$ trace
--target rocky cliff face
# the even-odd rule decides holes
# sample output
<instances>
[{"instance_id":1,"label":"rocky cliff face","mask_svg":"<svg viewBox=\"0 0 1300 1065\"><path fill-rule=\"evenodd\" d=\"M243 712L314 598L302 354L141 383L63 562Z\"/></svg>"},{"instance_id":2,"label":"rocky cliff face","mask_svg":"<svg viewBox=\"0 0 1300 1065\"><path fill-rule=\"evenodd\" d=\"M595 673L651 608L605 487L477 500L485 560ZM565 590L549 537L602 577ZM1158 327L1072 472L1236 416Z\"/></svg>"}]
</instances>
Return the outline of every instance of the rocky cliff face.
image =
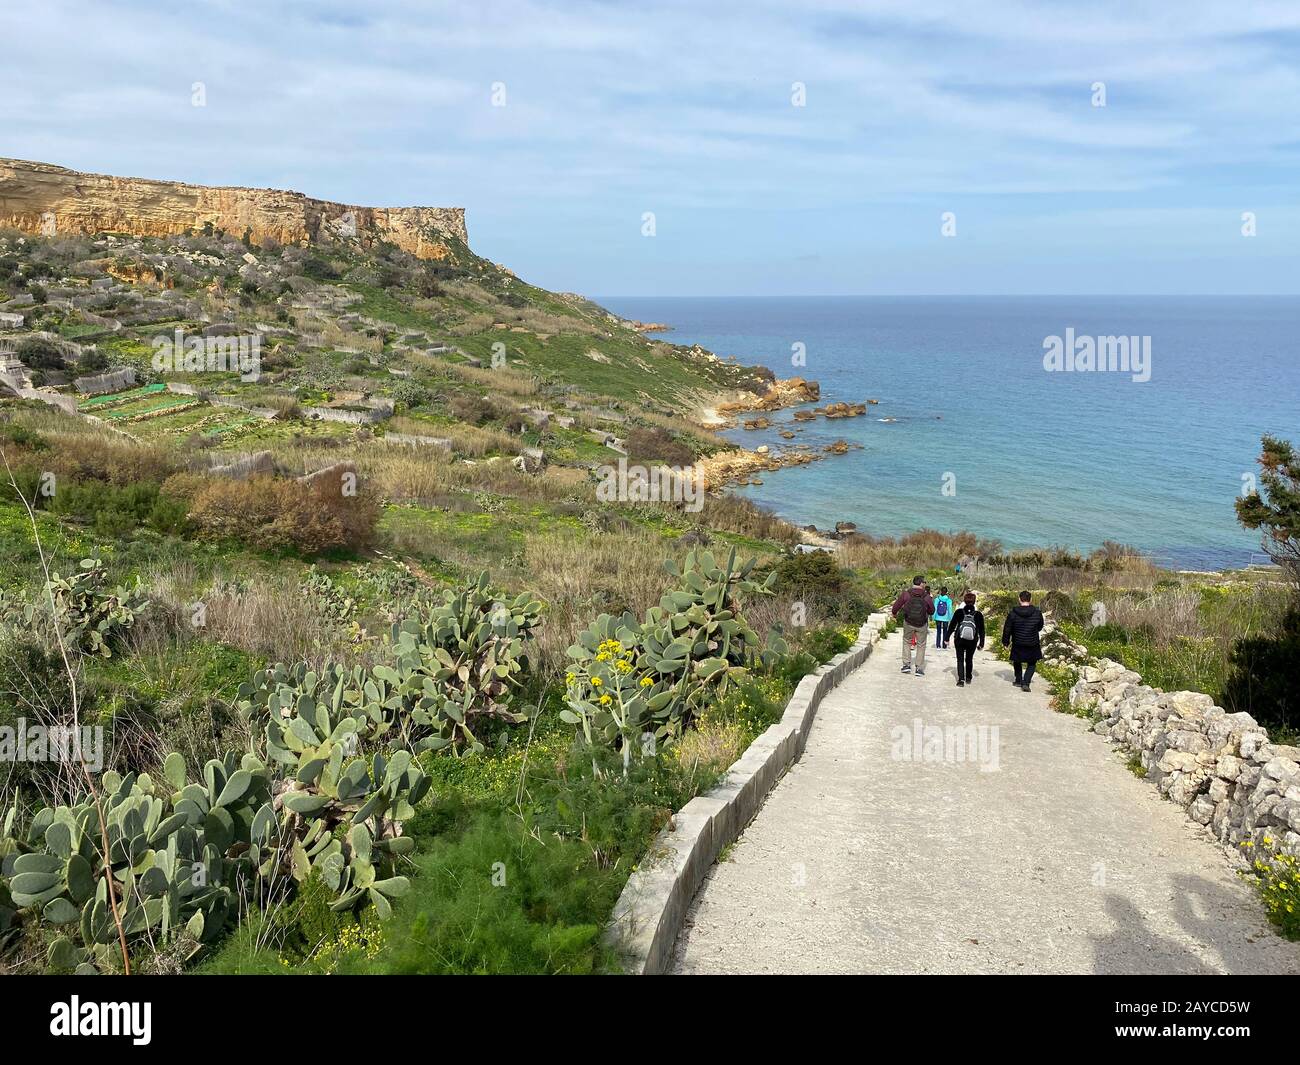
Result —
<instances>
[{"instance_id":1,"label":"rocky cliff face","mask_svg":"<svg viewBox=\"0 0 1300 1065\"><path fill-rule=\"evenodd\" d=\"M238 238L248 233L255 244L271 238L283 243L302 243L353 235L364 244L386 239L419 258L436 259L448 255L447 238L468 242L463 208L375 208L318 200L293 191L234 187L208 187L172 182L84 173L48 164L0 158L0 225L43 234L116 232L142 236L164 236L210 225Z\"/></svg>"}]
</instances>

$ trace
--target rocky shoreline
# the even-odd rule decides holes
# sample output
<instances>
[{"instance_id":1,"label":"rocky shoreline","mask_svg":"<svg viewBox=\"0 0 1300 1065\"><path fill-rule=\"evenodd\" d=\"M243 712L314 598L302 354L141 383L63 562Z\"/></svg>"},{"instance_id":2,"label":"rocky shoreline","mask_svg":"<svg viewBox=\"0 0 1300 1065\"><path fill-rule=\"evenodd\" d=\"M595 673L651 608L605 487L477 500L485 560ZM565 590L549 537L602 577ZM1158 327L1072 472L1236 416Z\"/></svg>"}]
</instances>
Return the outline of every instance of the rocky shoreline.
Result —
<instances>
[{"instance_id":1,"label":"rocky shoreline","mask_svg":"<svg viewBox=\"0 0 1300 1065\"><path fill-rule=\"evenodd\" d=\"M750 412L772 412L790 407L818 401L820 397L820 387L817 381L809 381L799 376L783 379L775 379L763 394L733 393L718 398L710 405L704 405L696 411L695 421L706 429L715 430L735 428L738 415Z\"/></svg>"},{"instance_id":2,"label":"rocky shoreline","mask_svg":"<svg viewBox=\"0 0 1300 1065\"><path fill-rule=\"evenodd\" d=\"M731 485L762 484L754 475L761 472L806 465L824 458L823 454L811 450L797 449L774 451L764 446L754 451L739 448L714 454L697 460L693 467L695 474L701 478L705 491L718 492Z\"/></svg>"}]
</instances>

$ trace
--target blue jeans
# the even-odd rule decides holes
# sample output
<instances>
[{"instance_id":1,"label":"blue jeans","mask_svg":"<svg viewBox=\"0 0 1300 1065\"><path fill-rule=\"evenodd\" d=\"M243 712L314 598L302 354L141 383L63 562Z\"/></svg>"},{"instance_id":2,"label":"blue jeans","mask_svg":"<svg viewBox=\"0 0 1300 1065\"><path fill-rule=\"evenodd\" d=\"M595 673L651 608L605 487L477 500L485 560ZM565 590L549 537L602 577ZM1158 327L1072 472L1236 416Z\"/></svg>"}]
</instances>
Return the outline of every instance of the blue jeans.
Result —
<instances>
[{"instance_id":1,"label":"blue jeans","mask_svg":"<svg viewBox=\"0 0 1300 1065\"><path fill-rule=\"evenodd\" d=\"M941 620L935 619L936 648L942 648L946 646L948 641L948 631L950 623L948 620Z\"/></svg>"}]
</instances>

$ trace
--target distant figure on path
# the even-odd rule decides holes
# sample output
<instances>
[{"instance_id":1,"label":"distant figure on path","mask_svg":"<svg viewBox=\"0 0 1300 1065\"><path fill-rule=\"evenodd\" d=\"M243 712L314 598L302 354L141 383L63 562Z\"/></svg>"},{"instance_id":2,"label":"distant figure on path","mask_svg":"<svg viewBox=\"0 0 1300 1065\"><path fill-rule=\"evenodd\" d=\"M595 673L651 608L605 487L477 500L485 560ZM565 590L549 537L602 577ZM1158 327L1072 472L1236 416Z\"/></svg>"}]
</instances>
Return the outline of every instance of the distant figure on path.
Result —
<instances>
[{"instance_id":1,"label":"distant figure on path","mask_svg":"<svg viewBox=\"0 0 1300 1065\"><path fill-rule=\"evenodd\" d=\"M896 619L901 613L903 623L902 672L906 673L912 671L912 644L914 639L916 648L915 675L919 677L924 676L925 655L928 638L928 619L934 612L934 601L929 595L923 576L915 576L911 587L903 592L892 606L892 614Z\"/></svg>"},{"instance_id":2,"label":"distant figure on path","mask_svg":"<svg viewBox=\"0 0 1300 1065\"><path fill-rule=\"evenodd\" d=\"M1042 611L1031 604L1031 594L1023 590L1019 595L1019 604L1009 612L1005 621L1002 636L1003 646L1010 646L1011 658L1015 673L1013 682L1028 693L1037 662L1042 656L1039 634L1045 625Z\"/></svg>"},{"instance_id":3,"label":"distant figure on path","mask_svg":"<svg viewBox=\"0 0 1300 1065\"><path fill-rule=\"evenodd\" d=\"M940 595L934 599L934 614L937 649L944 649L948 647L950 628L953 612L953 603L948 594L947 586L940 586Z\"/></svg>"},{"instance_id":4,"label":"distant figure on path","mask_svg":"<svg viewBox=\"0 0 1300 1065\"><path fill-rule=\"evenodd\" d=\"M973 678L973 656L976 649L983 648L985 640L985 620L982 612L975 608L976 594L968 589L963 596L963 604L954 614L949 631L955 644L957 671L957 686L963 686L971 683Z\"/></svg>"},{"instance_id":5,"label":"distant figure on path","mask_svg":"<svg viewBox=\"0 0 1300 1065\"><path fill-rule=\"evenodd\" d=\"M956 561L954 567L954 571L955 575L960 576L963 568L963 564L960 559Z\"/></svg>"}]
</instances>

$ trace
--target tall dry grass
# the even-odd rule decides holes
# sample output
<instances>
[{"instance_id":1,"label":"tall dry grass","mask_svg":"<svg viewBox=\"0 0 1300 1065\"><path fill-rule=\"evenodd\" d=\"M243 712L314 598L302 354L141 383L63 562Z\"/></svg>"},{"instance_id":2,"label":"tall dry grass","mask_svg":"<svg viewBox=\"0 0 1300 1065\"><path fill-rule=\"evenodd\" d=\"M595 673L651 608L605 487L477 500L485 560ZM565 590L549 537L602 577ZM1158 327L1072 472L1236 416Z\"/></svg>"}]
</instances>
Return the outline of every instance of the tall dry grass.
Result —
<instances>
[{"instance_id":1,"label":"tall dry grass","mask_svg":"<svg viewBox=\"0 0 1300 1065\"><path fill-rule=\"evenodd\" d=\"M141 642L159 639L184 640L200 632L203 637L270 661L305 661L317 669L332 661L358 661L358 650L345 631L319 613L294 574L262 574L249 578L222 571L207 579L191 564L183 563L166 568L147 569L142 578L154 608L146 615L147 623L133 638ZM195 608L202 604L202 630L194 628Z\"/></svg>"},{"instance_id":2,"label":"tall dry grass","mask_svg":"<svg viewBox=\"0 0 1300 1065\"><path fill-rule=\"evenodd\" d=\"M319 334L325 346L333 348L355 348L366 354L379 355L383 350L382 338L370 336L341 327L331 319L320 319Z\"/></svg>"},{"instance_id":3,"label":"tall dry grass","mask_svg":"<svg viewBox=\"0 0 1300 1065\"><path fill-rule=\"evenodd\" d=\"M943 568L951 569L958 560L992 556L1000 553L1000 545L993 541L984 541L969 533L948 534L932 530L921 530L896 538L855 535L840 545L840 559L845 566L855 569L865 569L887 574L899 573L908 570Z\"/></svg>"},{"instance_id":4,"label":"tall dry grass","mask_svg":"<svg viewBox=\"0 0 1300 1065\"><path fill-rule=\"evenodd\" d=\"M676 583L662 565L674 551L664 538L644 528L598 534L536 534L527 536L518 576L550 604L545 625L538 642L544 658L553 663L562 663L565 650L599 613L621 614L626 609L640 616Z\"/></svg>"}]
</instances>

